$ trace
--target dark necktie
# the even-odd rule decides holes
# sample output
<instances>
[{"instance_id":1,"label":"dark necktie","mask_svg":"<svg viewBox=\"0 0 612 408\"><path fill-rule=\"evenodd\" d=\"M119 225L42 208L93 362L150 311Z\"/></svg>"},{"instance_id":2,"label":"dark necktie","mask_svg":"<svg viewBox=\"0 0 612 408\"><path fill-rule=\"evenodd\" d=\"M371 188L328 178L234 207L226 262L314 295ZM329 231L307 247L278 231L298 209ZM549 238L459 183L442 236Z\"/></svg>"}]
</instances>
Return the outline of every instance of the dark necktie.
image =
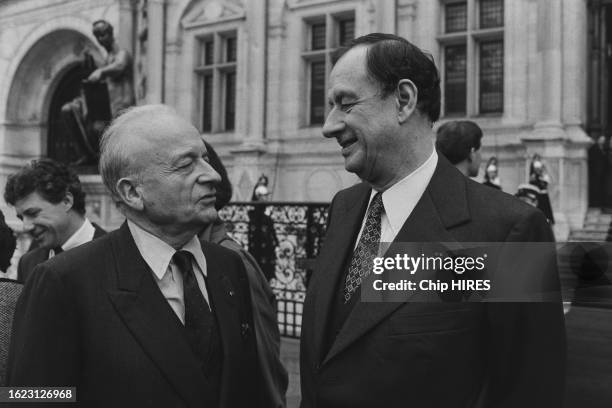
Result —
<instances>
[{"instance_id":1,"label":"dark necktie","mask_svg":"<svg viewBox=\"0 0 612 408\"><path fill-rule=\"evenodd\" d=\"M60 246L53 248L54 254L55 255L57 255L63 252L63 250L61 246Z\"/></svg>"},{"instance_id":2,"label":"dark necktie","mask_svg":"<svg viewBox=\"0 0 612 408\"><path fill-rule=\"evenodd\" d=\"M192 264L192 256L190 252L181 250L176 252L173 256L172 260L181 272L183 277L184 300L185 310L185 327L190 345L202 364L206 362L208 353L210 329L213 319L211 310L198 285L194 272Z\"/></svg>"},{"instance_id":3,"label":"dark necktie","mask_svg":"<svg viewBox=\"0 0 612 408\"><path fill-rule=\"evenodd\" d=\"M382 193L378 192L372 200L369 206L366 219L363 230L350 262L349 269L346 278L344 292L344 302L348 303L352 295L360 286L362 282L369 274L373 265L373 259L377 254L381 233L381 219L384 208L382 198Z\"/></svg>"}]
</instances>

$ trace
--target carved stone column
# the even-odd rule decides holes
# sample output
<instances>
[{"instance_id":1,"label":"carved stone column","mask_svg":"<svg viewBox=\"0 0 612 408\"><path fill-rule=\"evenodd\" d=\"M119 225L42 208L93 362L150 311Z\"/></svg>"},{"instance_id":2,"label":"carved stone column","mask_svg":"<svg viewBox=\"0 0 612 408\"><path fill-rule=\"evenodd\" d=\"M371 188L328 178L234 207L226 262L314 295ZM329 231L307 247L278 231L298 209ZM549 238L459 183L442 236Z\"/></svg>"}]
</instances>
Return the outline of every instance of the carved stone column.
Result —
<instances>
[{"instance_id":1,"label":"carved stone column","mask_svg":"<svg viewBox=\"0 0 612 408\"><path fill-rule=\"evenodd\" d=\"M119 0L119 10L118 27L115 27L114 33L117 41L120 47L129 51L130 55L134 56L134 35L133 12L135 5L133 0Z\"/></svg>"},{"instance_id":2,"label":"carved stone column","mask_svg":"<svg viewBox=\"0 0 612 408\"><path fill-rule=\"evenodd\" d=\"M164 43L165 39L164 32L166 28L164 18L166 0L148 0L148 20L147 57L147 90L146 99L148 103L162 103L164 100L163 79L164 69L163 71L164 61Z\"/></svg>"},{"instance_id":3,"label":"carved stone column","mask_svg":"<svg viewBox=\"0 0 612 408\"><path fill-rule=\"evenodd\" d=\"M240 180L236 184L235 198L246 200L250 199L249 193L259 173L265 172L265 166L262 161L267 150L265 138L266 131L268 83L266 69L266 62L268 57L267 30L267 23L268 2L245 2L246 21L241 33L244 40L241 46L243 52L239 52L238 66L245 67L239 72L244 88L238 90L236 112L243 112L245 120L237 122L237 134L242 137L242 143L231 151L234 158L234 171L233 180ZM242 169L241 174L237 174L237 169ZM274 174L267 174L272 180Z\"/></svg>"},{"instance_id":4,"label":"carved stone column","mask_svg":"<svg viewBox=\"0 0 612 408\"><path fill-rule=\"evenodd\" d=\"M539 73L538 71L539 95L539 116L535 126L536 132L540 138L553 139L563 137L563 132L561 120L562 112L562 75L563 69L562 46L563 42L562 21L562 5L561 0L539 0L538 5L538 23L537 46Z\"/></svg>"},{"instance_id":5,"label":"carved stone column","mask_svg":"<svg viewBox=\"0 0 612 408\"><path fill-rule=\"evenodd\" d=\"M267 20L267 7L259 3L257 5L248 3L245 10L247 15L245 28L248 33L245 38L247 44L246 51L246 59L248 63L244 65L247 79L246 84L248 90L244 96L249 102L242 105L243 109L247 110L246 114L247 120L247 127L243 143L243 148L260 148L264 145L265 127L267 81L266 72L267 48L267 28L264 24Z\"/></svg>"},{"instance_id":6,"label":"carved stone column","mask_svg":"<svg viewBox=\"0 0 612 408\"><path fill-rule=\"evenodd\" d=\"M540 0L537 5L538 9L537 53L538 115L534 127L534 131L524 136L523 141L526 148L526 166L533 155L537 153L543 157L552 177L549 193L556 220L555 230L558 240L565 240L571 229L581 228L587 206L588 193L586 149L590 142L584 131L580 112L584 109L584 93L587 87L586 76L580 74L585 60L583 56L585 40L583 44L580 40L586 32L586 2L582 0Z\"/></svg>"},{"instance_id":7,"label":"carved stone column","mask_svg":"<svg viewBox=\"0 0 612 408\"><path fill-rule=\"evenodd\" d=\"M414 27L416 19L417 9L417 0L399 0L397 3L397 21L396 30L398 35L409 40L414 40Z\"/></svg>"}]
</instances>

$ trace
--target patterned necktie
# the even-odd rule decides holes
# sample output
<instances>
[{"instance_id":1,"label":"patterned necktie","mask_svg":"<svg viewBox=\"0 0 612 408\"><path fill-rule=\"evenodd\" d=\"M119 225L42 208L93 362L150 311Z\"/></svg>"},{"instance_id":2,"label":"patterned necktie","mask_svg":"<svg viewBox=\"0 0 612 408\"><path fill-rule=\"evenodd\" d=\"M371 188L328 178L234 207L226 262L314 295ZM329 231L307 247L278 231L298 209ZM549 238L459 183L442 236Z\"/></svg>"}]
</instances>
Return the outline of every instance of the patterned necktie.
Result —
<instances>
[{"instance_id":1,"label":"patterned necktie","mask_svg":"<svg viewBox=\"0 0 612 408\"><path fill-rule=\"evenodd\" d=\"M378 192L372 200L368 209L366 221L360 238L351 260L345 282L344 295L345 304L349 302L354 292L358 289L362 282L369 274L373 265L373 258L377 255L378 245L380 241L381 231L381 218L384 211L384 207L382 199L382 193Z\"/></svg>"},{"instance_id":2,"label":"patterned necktie","mask_svg":"<svg viewBox=\"0 0 612 408\"><path fill-rule=\"evenodd\" d=\"M210 308L199 287L193 270L191 253L182 250L177 252L173 255L172 260L181 272L183 276L183 281L185 312L185 327L190 345L195 353L199 358L201 363L205 363L208 352L208 344L209 330L213 318Z\"/></svg>"}]
</instances>

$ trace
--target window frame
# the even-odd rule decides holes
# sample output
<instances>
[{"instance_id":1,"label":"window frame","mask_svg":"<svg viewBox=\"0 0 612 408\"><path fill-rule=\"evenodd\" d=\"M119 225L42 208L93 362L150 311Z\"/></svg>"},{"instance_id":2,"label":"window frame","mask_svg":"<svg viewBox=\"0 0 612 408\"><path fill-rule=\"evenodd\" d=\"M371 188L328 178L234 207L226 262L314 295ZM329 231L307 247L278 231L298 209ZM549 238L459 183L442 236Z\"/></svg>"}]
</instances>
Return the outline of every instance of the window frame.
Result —
<instances>
[{"instance_id":1,"label":"window frame","mask_svg":"<svg viewBox=\"0 0 612 408\"><path fill-rule=\"evenodd\" d=\"M302 115L302 121L305 127L322 127L330 110L326 100L326 92L328 88L328 78L332 68L332 57L335 51L342 46L340 43L340 28L342 23L351 20L353 21L353 38L356 38L357 26L356 13L355 9L348 9L337 11L317 14L315 15L302 17L303 33L301 56L303 67L302 73L305 80L304 90L306 97L305 105ZM323 108L323 118L322 122L313 122L312 117L313 104L312 97L313 90L312 77L312 63L324 61L325 69L323 89L324 89ZM325 49L311 49L312 39L312 25L325 23Z\"/></svg>"},{"instance_id":2,"label":"window frame","mask_svg":"<svg viewBox=\"0 0 612 408\"><path fill-rule=\"evenodd\" d=\"M213 31L195 36L195 41L197 60L193 70L197 83L197 124L200 132L210 134L235 132L237 123L237 97L238 65L240 49L238 45L240 40L238 27L229 29ZM227 108L227 78L229 73L233 73L235 78L234 91L234 112L233 125L228 127L226 114ZM205 129L205 106L204 101L205 97L204 84L206 75L212 75L212 84L210 129ZM212 63L207 65L205 59L204 43L211 40L213 44ZM234 61L228 61L227 43L231 39L235 39L236 43L235 57Z\"/></svg>"},{"instance_id":3,"label":"window frame","mask_svg":"<svg viewBox=\"0 0 612 408\"><path fill-rule=\"evenodd\" d=\"M440 49L440 69L442 98L441 117L498 117L504 114L504 103L506 72L505 68L506 54L504 36L507 14L506 0L502 0L503 26L488 28L480 28L480 8L481 0L440 0L440 6L441 10L439 23L440 33L437 38ZM503 54L502 61L502 102L500 111L492 112L480 112L481 89L480 64L480 47L482 42L501 41ZM445 50L448 45L466 44L466 96L465 113L456 113L446 114L446 69ZM454 31L449 33L445 32L446 12L446 5L465 3L467 7L467 23L465 31Z\"/></svg>"}]
</instances>

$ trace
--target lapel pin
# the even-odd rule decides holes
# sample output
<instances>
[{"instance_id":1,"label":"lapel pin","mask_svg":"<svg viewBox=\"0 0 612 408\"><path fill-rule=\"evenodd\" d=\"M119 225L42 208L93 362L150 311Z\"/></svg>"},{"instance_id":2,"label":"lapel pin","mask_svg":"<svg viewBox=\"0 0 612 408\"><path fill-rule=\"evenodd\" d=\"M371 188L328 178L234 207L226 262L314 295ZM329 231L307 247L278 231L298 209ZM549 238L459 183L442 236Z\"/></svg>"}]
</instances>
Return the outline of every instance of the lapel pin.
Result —
<instances>
[{"instance_id":1,"label":"lapel pin","mask_svg":"<svg viewBox=\"0 0 612 408\"><path fill-rule=\"evenodd\" d=\"M241 333L242 337L246 337L247 334L249 330L249 324L247 323L242 323L241 326Z\"/></svg>"}]
</instances>

